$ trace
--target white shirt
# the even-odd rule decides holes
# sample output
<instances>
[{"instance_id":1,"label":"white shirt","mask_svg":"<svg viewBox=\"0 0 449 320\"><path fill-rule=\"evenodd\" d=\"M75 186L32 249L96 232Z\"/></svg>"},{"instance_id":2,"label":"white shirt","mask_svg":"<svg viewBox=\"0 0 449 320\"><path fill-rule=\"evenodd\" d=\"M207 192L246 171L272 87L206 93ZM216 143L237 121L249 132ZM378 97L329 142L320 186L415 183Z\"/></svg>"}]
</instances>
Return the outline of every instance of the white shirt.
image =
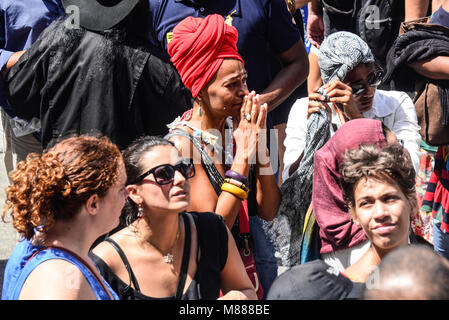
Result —
<instances>
[{"instance_id":1,"label":"white shirt","mask_svg":"<svg viewBox=\"0 0 449 320\"><path fill-rule=\"evenodd\" d=\"M409 152L415 171L418 172L420 159L421 155L420 148L421 137L419 133L420 127L418 124L415 108L412 100L405 92L393 91L376 90L373 101L373 107L368 111L363 113L364 118L380 120L387 127L395 133L397 138L404 141L404 146ZM298 158L304 150L306 142L308 97L297 100L293 105L289 114L286 130L286 137L284 141L285 150L284 157L284 169L282 173L283 182L290 176L288 172L291 166ZM338 128L342 125L332 105L328 104L332 110L332 123ZM331 135L334 133L331 125Z\"/></svg>"}]
</instances>

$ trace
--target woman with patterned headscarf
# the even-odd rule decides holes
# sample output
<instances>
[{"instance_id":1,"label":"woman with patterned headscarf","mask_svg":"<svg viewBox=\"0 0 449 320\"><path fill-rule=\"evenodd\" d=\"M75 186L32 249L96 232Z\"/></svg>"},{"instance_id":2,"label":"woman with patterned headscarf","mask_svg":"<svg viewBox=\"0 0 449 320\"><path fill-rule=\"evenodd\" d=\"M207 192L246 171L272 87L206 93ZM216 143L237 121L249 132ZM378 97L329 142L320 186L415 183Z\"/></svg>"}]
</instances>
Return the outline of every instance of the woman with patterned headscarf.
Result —
<instances>
[{"instance_id":1,"label":"woman with patterned headscarf","mask_svg":"<svg viewBox=\"0 0 449 320\"><path fill-rule=\"evenodd\" d=\"M420 151L419 146L421 139L415 109L412 101L406 93L397 91L376 90L381 81L381 72L376 66L374 57L368 45L357 35L347 32L337 32L328 36L322 43L318 56L318 60L323 86L319 88L315 88L309 97L298 99L291 109L287 125L285 142L286 150L284 158L285 165L283 175L284 181L297 169L304 148L308 115L321 109L328 110L331 117L331 134L344 123L354 118L369 118L379 120L396 134L397 138L403 141L404 146L410 154L415 170L419 168Z\"/></svg>"}]
</instances>

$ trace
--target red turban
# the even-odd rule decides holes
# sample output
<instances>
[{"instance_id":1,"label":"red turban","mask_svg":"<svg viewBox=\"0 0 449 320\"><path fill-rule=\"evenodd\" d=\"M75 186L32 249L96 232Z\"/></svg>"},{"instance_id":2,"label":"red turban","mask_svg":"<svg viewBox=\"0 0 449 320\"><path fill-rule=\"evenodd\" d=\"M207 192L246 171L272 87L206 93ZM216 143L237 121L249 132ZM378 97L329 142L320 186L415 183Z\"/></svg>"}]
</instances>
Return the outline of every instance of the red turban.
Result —
<instances>
[{"instance_id":1,"label":"red turban","mask_svg":"<svg viewBox=\"0 0 449 320\"><path fill-rule=\"evenodd\" d=\"M238 32L234 27L226 24L222 16L214 14L203 18L198 18L188 17L181 21L173 30L173 37L168 46L168 52L171 57L171 61L177 69L184 83L190 90L194 99L200 91L210 80L218 70L222 63L224 58L232 58L240 60L243 64L243 60L237 51Z\"/></svg>"}]
</instances>

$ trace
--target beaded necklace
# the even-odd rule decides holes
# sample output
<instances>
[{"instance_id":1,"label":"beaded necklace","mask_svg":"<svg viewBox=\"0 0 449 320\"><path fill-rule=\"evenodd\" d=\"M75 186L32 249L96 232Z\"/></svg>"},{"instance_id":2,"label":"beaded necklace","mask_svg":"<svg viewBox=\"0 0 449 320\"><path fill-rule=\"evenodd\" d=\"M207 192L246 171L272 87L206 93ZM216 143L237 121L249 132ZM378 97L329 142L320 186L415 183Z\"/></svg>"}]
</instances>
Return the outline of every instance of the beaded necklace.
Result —
<instances>
[{"instance_id":1,"label":"beaded necklace","mask_svg":"<svg viewBox=\"0 0 449 320\"><path fill-rule=\"evenodd\" d=\"M224 151L225 155L225 164L232 164L233 160L234 147L233 132L233 126L232 117L228 117L226 120L225 129L225 145L226 143L224 150L221 143L221 139L217 136L211 133L206 130L199 129L192 125L188 122L192 117L192 113L193 109L190 109L181 116L179 116L171 123L166 126L171 130L172 130L179 126L185 126L189 128L193 131L193 136L198 139L202 142L213 147L214 149L214 154L220 154Z\"/></svg>"}]
</instances>

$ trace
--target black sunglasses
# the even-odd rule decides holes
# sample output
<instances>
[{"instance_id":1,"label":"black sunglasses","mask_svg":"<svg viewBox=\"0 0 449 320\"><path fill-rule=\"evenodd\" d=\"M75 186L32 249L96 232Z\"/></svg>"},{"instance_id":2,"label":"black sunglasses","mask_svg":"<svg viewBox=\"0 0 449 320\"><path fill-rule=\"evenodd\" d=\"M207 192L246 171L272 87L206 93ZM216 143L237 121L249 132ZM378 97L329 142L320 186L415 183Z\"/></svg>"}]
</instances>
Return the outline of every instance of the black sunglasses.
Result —
<instances>
[{"instance_id":1,"label":"black sunglasses","mask_svg":"<svg viewBox=\"0 0 449 320\"><path fill-rule=\"evenodd\" d=\"M367 80L368 86L372 87L376 87L380 85L382 81L383 74L384 73L380 70L373 72L368 76ZM354 96L359 96L365 91L367 86L366 86L365 82L359 82L349 84L352 90Z\"/></svg>"},{"instance_id":2,"label":"black sunglasses","mask_svg":"<svg viewBox=\"0 0 449 320\"><path fill-rule=\"evenodd\" d=\"M189 160L185 159L174 165L168 164L164 164L154 167L138 177L132 184L135 184L140 182L146 177L151 174L154 174L155 182L160 185L165 185L171 183L174 179L175 173L177 169L187 180L195 176L195 169L193 163Z\"/></svg>"}]
</instances>

